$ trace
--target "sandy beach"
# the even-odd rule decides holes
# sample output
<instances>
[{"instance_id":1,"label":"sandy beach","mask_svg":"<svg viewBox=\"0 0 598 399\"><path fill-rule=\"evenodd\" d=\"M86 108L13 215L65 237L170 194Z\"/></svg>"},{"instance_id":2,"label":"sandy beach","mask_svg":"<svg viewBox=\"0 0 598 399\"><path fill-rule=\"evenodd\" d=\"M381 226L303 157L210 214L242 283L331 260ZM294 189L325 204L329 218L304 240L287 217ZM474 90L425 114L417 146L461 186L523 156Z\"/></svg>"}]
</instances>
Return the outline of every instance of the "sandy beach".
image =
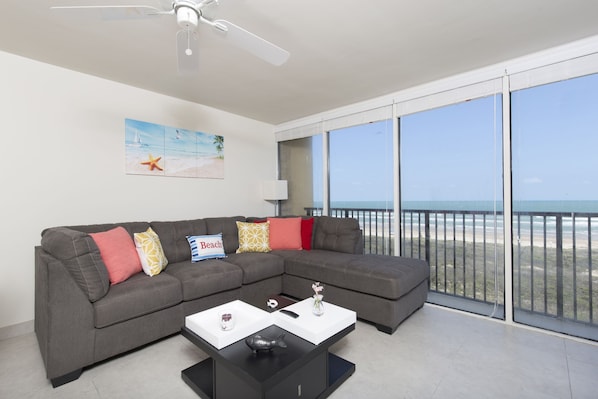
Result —
<instances>
[{"instance_id":1,"label":"sandy beach","mask_svg":"<svg viewBox=\"0 0 598 399\"><path fill-rule=\"evenodd\" d=\"M211 157L207 158L190 159L186 158L167 158L165 161L165 176L185 177L208 178L224 178L224 159L216 157Z\"/></svg>"},{"instance_id":2,"label":"sandy beach","mask_svg":"<svg viewBox=\"0 0 598 399\"><path fill-rule=\"evenodd\" d=\"M481 244L485 242L488 246L494 244L495 240L494 229L487 228L485 234L481 226L476 226L475 233L473 227L467 226L463 232L463 226L456 225L455 235L451 226L447 226L446 235L443 226L439 225L437 231L433 225L430 228L430 239L434 241L460 242ZM547 231L546 240L542 231L535 232L533 238L528 231L518 235L514 233L513 238L514 243L522 247L538 247L557 248L556 232L552 231ZM584 231L578 231L575 236L575 241L572 232L564 232L562 239L562 247L565 249L571 249L574 247L578 249L589 248L590 243L592 247L598 247L598 243L594 237L598 237L596 234L592 234L592 239L588 241L588 234ZM374 223L364 223L360 221L363 227L363 232L365 236L370 236L389 237L392 233L388 225L376 227ZM408 240L417 240L421 235L421 239L425 239L425 226L414 223L413 226L407 225L403 232L403 236ZM501 226L498 230L496 236L496 242L499 246L504 244L504 238Z\"/></svg>"},{"instance_id":3,"label":"sandy beach","mask_svg":"<svg viewBox=\"0 0 598 399\"><path fill-rule=\"evenodd\" d=\"M160 154L152 154L153 159L159 159L152 170L149 165L143 163L149 161L149 155L143 155L132 153L127 153L125 169L127 174L135 174L176 177L207 178L224 179L224 159L216 156L212 157L190 158L192 157L182 158L173 158L165 157Z\"/></svg>"}]
</instances>

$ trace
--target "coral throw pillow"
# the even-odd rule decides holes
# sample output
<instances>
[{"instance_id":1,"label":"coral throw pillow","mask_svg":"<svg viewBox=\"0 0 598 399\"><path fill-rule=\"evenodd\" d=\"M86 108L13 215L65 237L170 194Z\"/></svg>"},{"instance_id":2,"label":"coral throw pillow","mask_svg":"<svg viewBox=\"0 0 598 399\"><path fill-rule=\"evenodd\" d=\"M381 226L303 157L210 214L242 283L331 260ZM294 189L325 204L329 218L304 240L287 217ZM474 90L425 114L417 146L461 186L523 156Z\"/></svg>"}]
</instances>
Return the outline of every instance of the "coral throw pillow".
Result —
<instances>
[{"instance_id":1,"label":"coral throw pillow","mask_svg":"<svg viewBox=\"0 0 598 399\"><path fill-rule=\"evenodd\" d=\"M132 238L123 227L118 227L108 231L90 234L99 248L101 257L108 271L109 278L112 285L119 283L126 280L131 276L142 271L142 266Z\"/></svg>"},{"instance_id":2,"label":"coral throw pillow","mask_svg":"<svg viewBox=\"0 0 598 399\"><path fill-rule=\"evenodd\" d=\"M301 220L301 232L302 248L305 250L311 250L311 246L313 234L314 217L310 218Z\"/></svg>"},{"instance_id":3,"label":"coral throw pillow","mask_svg":"<svg viewBox=\"0 0 598 399\"><path fill-rule=\"evenodd\" d=\"M153 276L159 274L167 266L168 261L165 255L158 235L149 227L145 232L139 233L134 233L134 240L137 252L144 272L149 276Z\"/></svg>"},{"instance_id":4,"label":"coral throw pillow","mask_svg":"<svg viewBox=\"0 0 598 399\"><path fill-rule=\"evenodd\" d=\"M236 252L238 253L249 252L270 252L269 239L269 230L270 224L269 222L263 223L249 223L236 221L238 231L239 247Z\"/></svg>"},{"instance_id":5,"label":"coral throw pillow","mask_svg":"<svg viewBox=\"0 0 598 399\"><path fill-rule=\"evenodd\" d=\"M269 218L267 219L270 224L270 248L273 250L302 250L301 227L301 217L296 217L294 218Z\"/></svg>"}]
</instances>

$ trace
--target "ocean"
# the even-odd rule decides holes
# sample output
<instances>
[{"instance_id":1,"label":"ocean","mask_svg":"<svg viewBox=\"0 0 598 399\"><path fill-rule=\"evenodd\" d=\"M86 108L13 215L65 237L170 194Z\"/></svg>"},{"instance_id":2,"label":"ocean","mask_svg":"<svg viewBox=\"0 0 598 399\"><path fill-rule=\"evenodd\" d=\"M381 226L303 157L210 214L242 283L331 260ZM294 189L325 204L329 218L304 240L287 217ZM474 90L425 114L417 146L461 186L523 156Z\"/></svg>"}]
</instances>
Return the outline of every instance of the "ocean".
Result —
<instances>
[{"instance_id":1,"label":"ocean","mask_svg":"<svg viewBox=\"0 0 598 399\"><path fill-rule=\"evenodd\" d=\"M552 201L513 201L513 211L517 212L521 212L580 213L598 213L598 200L574 200ZM417 210L456 211L482 211L486 212L495 210L495 205L493 201L403 201L402 209ZM381 209L392 210L394 205L392 201L331 201L331 208L368 209ZM496 201L496 210L501 213L503 209L503 201ZM321 207L323 203L315 201L314 207Z\"/></svg>"},{"instance_id":2,"label":"ocean","mask_svg":"<svg viewBox=\"0 0 598 399\"><path fill-rule=\"evenodd\" d=\"M581 200L577 201L565 200L563 201L513 201L513 211L518 212L555 212L598 213L598 200ZM403 201L402 209L419 210L448 211L493 211L495 206L493 201ZM331 201L331 208L368 209L383 209L392 210L394 206L393 201ZM504 209L502 201L496 201L496 210L500 212ZM313 205L317 208L323 207L321 202L315 201Z\"/></svg>"}]
</instances>

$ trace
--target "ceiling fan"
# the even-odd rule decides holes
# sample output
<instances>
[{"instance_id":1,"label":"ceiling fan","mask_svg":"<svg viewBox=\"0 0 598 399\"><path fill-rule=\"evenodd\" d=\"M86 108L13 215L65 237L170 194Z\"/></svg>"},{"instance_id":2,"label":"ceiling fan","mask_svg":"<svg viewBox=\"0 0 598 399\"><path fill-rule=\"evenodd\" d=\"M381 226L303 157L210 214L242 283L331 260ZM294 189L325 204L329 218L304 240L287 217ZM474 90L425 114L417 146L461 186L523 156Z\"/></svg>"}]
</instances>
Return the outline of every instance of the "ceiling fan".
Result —
<instances>
[{"instance_id":1,"label":"ceiling fan","mask_svg":"<svg viewBox=\"0 0 598 399\"><path fill-rule=\"evenodd\" d=\"M147 18L165 15L174 15L180 28L176 35L178 67L179 73L188 73L197 72L199 65L198 44L196 38L198 23L203 23L213 28L212 30L232 43L265 61L276 66L284 64L290 56L289 52L262 38L230 22L222 19L208 19L203 12L210 6L218 5L218 0L160 0L165 7L159 8L148 5L108 5L74 6L54 6L50 9L60 10L69 9L98 9L104 11L110 11L112 16L117 16L121 18Z\"/></svg>"}]
</instances>

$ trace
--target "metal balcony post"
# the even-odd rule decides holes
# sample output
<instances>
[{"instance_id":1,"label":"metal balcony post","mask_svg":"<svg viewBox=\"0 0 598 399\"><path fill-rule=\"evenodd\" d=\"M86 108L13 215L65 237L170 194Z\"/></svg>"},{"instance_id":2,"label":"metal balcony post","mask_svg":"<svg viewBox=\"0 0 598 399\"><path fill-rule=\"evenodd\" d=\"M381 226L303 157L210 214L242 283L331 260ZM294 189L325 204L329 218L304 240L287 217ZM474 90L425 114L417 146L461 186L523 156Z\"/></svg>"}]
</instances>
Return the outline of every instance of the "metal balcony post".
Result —
<instances>
[{"instance_id":1,"label":"metal balcony post","mask_svg":"<svg viewBox=\"0 0 598 399\"><path fill-rule=\"evenodd\" d=\"M430 213L429 211L425 211L424 216L425 214L425 259L430 265Z\"/></svg>"},{"instance_id":2,"label":"metal balcony post","mask_svg":"<svg viewBox=\"0 0 598 399\"><path fill-rule=\"evenodd\" d=\"M562 216L557 214L556 221L556 258L556 276L557 282L556 280L557 299L556 297L557 305L557 317L562 318L564 313L563 290L563 233Z\"/></svg>"}]
</instances>

